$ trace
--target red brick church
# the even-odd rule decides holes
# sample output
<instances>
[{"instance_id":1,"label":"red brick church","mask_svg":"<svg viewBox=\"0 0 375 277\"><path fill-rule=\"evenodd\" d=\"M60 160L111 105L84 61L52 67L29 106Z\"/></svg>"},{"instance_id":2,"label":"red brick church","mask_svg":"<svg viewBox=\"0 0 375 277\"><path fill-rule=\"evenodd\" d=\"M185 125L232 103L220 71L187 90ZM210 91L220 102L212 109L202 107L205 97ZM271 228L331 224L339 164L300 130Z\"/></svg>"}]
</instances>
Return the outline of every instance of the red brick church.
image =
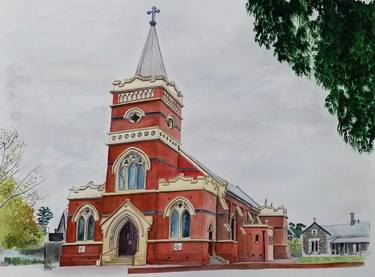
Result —
<instances>
[{"instance_id":1,"label":"red brick church","mask_svg":"<svg viewBox=\"0 0 375 277\"><path fill-rule=\"evenodd\" d=\"M156 29L155 13L160 11L154 7L148 14L152 15L148 36L134 77L120 81L114 81L111 93L113 97L108 145L108 161L105 184L94 185L91 181L86 185L70 189L67 222L67 231L60 261L61 266L107 264L207 264L211 262L266 261L288 257L287 234L287 212L283 206L277 208L266 204L261 206L239 187L218 176L187 153L181 147L181 141L183 94L167 76L159 45ZM256 188L256 184L249 184L248 188Z\"/></svg>"}]
</instances>

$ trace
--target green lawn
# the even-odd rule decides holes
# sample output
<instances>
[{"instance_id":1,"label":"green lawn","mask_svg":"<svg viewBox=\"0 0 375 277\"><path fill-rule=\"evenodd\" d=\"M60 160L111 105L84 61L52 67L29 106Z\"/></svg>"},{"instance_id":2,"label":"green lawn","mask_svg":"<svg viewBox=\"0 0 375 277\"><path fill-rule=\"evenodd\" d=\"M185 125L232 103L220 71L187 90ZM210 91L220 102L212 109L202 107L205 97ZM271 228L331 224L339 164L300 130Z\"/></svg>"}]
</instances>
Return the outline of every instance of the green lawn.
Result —
<instances>
[{"instance_id":1,"label":"green lawn","mask_svg":"<svg viewBox=\"0 0 375 277\"><path fill-rule=\"evenodd\" d=\"M363 262L365 261L365 257L361 256L324 256L318 257L320 256L317 256L313 257L302 257L297 260L298 263L307 264L326 263L346 262Z\"/></svg>"}]
</instances>

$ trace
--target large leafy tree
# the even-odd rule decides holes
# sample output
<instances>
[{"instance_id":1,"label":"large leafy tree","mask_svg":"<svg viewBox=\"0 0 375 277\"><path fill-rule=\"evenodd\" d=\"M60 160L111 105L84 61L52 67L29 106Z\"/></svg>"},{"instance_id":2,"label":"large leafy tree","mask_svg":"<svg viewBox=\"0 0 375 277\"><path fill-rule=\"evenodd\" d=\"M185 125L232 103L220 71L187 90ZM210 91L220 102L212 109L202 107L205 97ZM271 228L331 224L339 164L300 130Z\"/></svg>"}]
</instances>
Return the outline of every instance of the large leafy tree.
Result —
<instances>
[{"instance_id":1,"label":"large leafy tree","mask_svg":"<svg viewBox=\"0 0 375 277\"><path fill-rule=\"evenodd\" d=\"M39 208L37 215L37 220L38 224L42 227L43 231L46 232L47 227L50 221L53 217L53 214L49 207L48 207L43 206Z\"/></svg>"},{"instance_id":2,"label":"large leafy tree","mask_svg":"<svg viewBox=\"0 0 375 277\"><path fill-rule=\"evenodd\" d=\"M23 248L32 245L38 245L42 239L42 231L40 227L36 222L34 216L34 210L26 200L21 196L17 196L0 210L0 246L7 248L14 248L12 247ZM17 184L12 178L0 186L0 202L12 195Z\"/></svg>"},{"instance_id":3,"label":"large leafy tree","mask_svg":"<svg viewBox=\"0 0 375 277\"><path fill-rule=\"evenodd\" d=\"M338 121L337 130L344 140L361 153L370 152L374 149L375 129L375 0L364 1L352 0L248 0L246 7L248 12L255 17L254 25L255 39L258 44L272 50L279 61L288 63L297 75L312 78L329 92L324 103L329 112L337 117Z\"/></svg>"}]
</instances>

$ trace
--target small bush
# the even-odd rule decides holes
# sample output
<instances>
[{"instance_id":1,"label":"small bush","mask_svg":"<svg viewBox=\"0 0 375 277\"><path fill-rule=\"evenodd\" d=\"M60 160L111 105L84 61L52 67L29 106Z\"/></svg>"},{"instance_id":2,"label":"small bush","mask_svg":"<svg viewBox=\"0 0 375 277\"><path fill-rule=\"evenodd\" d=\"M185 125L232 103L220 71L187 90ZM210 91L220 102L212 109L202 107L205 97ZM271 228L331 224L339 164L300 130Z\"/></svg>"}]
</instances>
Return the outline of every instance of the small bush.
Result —
<instances>
[{"instance_id":1,"label":"small bush","mask_svg":"<svg viewBox=\"0 0 375 277\"><path fill-rule=\"evenodd\" d=\"M302 247L300 239L293 239L292 241L288 241L290 252L291 256L294 257L301 257L302 255Z\"/></svg>"},{"instance_id":2,"label":"small bush","mask_svg":"<svg viewBox=\"0 0 375 277\"><path fill-rule=\"evenodd\" d=\"M35 259L29 259L18 257L5 257L4 260L4 262L10 265L24 265L39 264L43 264L44 262L44 260L43 259L39 259L33 258Z\"/></svg>"}]
</instances>

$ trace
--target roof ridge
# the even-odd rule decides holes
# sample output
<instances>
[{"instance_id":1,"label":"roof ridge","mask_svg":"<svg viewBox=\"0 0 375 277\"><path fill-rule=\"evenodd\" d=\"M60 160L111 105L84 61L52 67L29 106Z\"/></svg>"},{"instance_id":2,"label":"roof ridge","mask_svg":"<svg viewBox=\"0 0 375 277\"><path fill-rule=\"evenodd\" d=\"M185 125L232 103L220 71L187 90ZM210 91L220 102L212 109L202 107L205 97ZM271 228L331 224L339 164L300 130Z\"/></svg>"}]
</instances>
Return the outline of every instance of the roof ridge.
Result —
<instances>
[{"instance_id":1,"label":"roof ridge","mask_svg":"<svg viewBox=\"0 0 375 277\"><path fill-rule=\"evenodd\" d=\"M333 226L342 225L340 226L345 225L354 226L356 225L365 223L370 224L370 222L365 221L363 222L357 222L354 224L347 223L331 224L319 225L322 226Z\"/></svg>"},{"instance_id":2,"label":"roof ridge","mask_svg":"<svg viewBox=\"0 0 375 277\"><path fill-rule=\"evenodd\" d=\"M206 166L180 148L180 152L186 156L189 159L196 163L200 169L220 183L225 183L226 187L226 191L230 194L234 195L237 197L255 208L257 208L260 206L248 193L243 190L237 185L235 185L228 181L211 170ZM245 199L239 195L235 191L231 190L231 186L232 187L236 188L248 198L250 198L247 200Z\"/></svg>"}]
</instances>

